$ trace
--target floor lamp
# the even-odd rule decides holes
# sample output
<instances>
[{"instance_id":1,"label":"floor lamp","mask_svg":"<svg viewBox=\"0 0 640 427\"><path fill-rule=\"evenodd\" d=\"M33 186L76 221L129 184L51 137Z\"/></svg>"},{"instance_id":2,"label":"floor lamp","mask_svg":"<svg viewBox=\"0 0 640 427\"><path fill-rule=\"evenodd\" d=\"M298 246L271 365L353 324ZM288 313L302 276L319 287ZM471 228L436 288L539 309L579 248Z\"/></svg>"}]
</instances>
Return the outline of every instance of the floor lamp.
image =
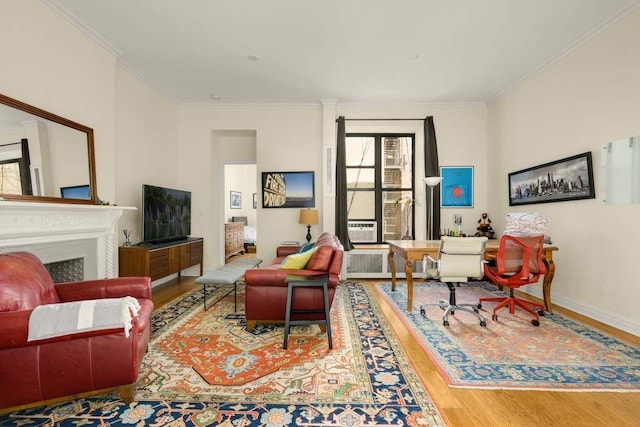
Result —
<instances>
[{"instance_id":1,"label":"floor lamp","mask_svg":"<svg viewBox=\"0 0 640 427\"><path fill-rule=\"evenodd\" d=\"M434 195L433 197L434 187L437 186L442 180L442 176L433 176L431 177L425 177L424 181L430 190L430 196L431 202L429 210L429 218L427 234L427 240L433 240L433 222L434 200Z\"/></svg>"}]
</instances>

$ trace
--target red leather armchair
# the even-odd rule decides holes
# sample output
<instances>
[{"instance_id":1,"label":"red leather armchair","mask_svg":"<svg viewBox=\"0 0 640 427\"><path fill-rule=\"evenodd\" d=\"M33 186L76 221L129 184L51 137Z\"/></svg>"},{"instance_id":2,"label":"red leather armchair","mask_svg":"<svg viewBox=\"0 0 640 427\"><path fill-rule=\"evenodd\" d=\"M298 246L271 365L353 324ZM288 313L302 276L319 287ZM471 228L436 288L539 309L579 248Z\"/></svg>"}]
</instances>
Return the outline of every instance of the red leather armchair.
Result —
<instances>
[{"instance_id":1,"label":"red leather armchair","mask_svg":"<svg viewBox=\"0 0 640 427\"><path fill-rule=\"evenodd\" d=\"M121 398L128 403L132 401L142 359L147 349L151 328L150 321L153 308L149 278L119 278L55 284L39 259L30 253L22 252L0 254L0 408L14 407L89 392L118 388ZM34 308L40 305L106 298L120 298L127 296L136 298L140 306L137 317L133 317L129 337L125 336L124 328L101 330L77 333L35 341L28 341L29 318Z\"/></svg>"},{"instance_id":2,"label":"red leather armchair","mask_svg":"<svg viewBox=\"0 0 640 427\"><path fill-rule=\"evenodd\" d=\"M247 330L251 331L256 323L284 323L286 313L287 285L285 281L286 276L290 274L301 275L311 275L323 273L329 273L329 303L332 304L341 271L344 252L343 247L335 235L324 233L318 239L315 244L318 248L307 265L306 269L283 269L279 268L284 257L297 251L299 247L291 246L282 246L277 248L277 256L268 267L248 269L245 274L246 289L245 294L245 311L247 323ZM298 288L294 295L293 306L301 310L322 310L324 305L322 290L318 288ZM324 318L324 313L306 313L293 315L292 320L316 320Z\"/></svg>"}]
</instances>

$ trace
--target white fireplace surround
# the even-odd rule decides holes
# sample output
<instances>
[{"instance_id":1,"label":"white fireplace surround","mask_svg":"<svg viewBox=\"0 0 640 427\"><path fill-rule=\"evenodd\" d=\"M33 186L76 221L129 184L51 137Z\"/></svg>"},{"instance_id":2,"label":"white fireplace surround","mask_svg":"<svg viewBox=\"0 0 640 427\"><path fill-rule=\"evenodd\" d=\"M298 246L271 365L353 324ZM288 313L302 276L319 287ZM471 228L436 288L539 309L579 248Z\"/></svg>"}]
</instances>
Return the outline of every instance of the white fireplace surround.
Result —
<instances>
[{"instance_id":1,"label":"white fireplace surround","mask_svg":"<svg viewBox=\"0 0 640 427\"><path fill-rule=\"evenodd\" d=\"M44 264L79 258L84 258L84 279L88 280L114 277L117 223L124 210L135 210L135 208L127 207L95 205L0 201L0 253L19 251L26 251L36 254Z\"/></svg>"}]
</instances>

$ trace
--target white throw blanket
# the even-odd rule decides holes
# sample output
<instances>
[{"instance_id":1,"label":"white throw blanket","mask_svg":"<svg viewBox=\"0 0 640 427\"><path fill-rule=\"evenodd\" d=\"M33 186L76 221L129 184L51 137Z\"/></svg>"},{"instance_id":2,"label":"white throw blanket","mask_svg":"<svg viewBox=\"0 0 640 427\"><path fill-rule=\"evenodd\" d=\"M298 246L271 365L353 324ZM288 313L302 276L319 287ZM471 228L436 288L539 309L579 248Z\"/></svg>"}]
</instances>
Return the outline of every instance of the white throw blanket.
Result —
<instances>
[{"instance_id":1,"label":"white throw blanket","mask_svg":"<svg viewBox=\"0 0 640 427\"><path fill-rule=\"evenodd\" d=\"M29 321L28 341L44 339L76 333L123 327L127 338L132 327L132 317L137 316L140 306L135 298L128 296L121 298L112 298L69 302L63 303L42 305L35 308L31 314Z\"/></svg>"}]
</instances>

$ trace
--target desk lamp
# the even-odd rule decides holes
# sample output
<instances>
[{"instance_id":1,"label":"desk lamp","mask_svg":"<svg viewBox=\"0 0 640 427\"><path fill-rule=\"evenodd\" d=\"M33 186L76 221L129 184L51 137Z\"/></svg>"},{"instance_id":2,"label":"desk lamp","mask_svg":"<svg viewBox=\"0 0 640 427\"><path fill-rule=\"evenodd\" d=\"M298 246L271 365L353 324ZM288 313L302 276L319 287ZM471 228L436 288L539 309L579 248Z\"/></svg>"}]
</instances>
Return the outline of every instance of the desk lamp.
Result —
<instances>
[{"instance_id":1,"label":"desk lamp","mask_svg":"<svg viewBox=\"0 0 640 427\"><path fill-rule=\"evenodd\" d=\"M318 224L318 210L314 209L301 209L299 216L299 224L307 224L307 233L306 238L307 242L310 242L312 237L310 231L312 224Z\"/></svg>"},{"instance_id":2,"label":"desk lamp","mask_svg":"<svg viewBox=\"0 0 640 427\"><path fill-rule=\"evenodd\" d=\"M431 177L427 177L423 178L424 182L428 186L430 190L430 194L431 202L429 210L429 220L427 234L428 232L428 240L433 240L433 221L434 199L433 195L434 187L441 183L440 182L444 179L440 176L433 176Z\"/></svg>"}]
</instances>

